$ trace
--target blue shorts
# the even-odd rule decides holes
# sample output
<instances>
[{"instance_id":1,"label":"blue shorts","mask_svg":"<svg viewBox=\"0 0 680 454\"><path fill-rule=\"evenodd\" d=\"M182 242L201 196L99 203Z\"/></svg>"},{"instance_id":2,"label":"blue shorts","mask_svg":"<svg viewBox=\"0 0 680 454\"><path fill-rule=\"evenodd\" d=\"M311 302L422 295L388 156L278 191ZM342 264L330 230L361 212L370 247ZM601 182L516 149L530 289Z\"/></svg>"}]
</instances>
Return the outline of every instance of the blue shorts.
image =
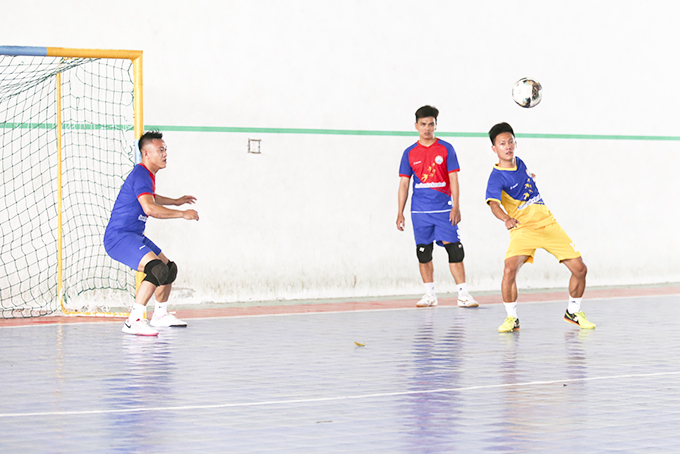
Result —
<instances>
[{"instance_id":1,"label":"blue shorts","mask_svg":"<svg viewBox=\"0 0 680 454\"><path fill-rule=\"evenodd\" d=\"M157 255L161 254L161 249L145 236L139 234L126 232L108 235L105 235L104 242L105 250L111 258L124 264L136 271L142 258L149 252L153 252Z\"/></svg>"},{"instance_id":2,"label":"blue shorts","mask_svg":"<svg viewBox=\"0 0 680 454\"><path fill-rule=\"evenodd\" d=\"M460 242L458 230L458 226L453 226L449 219L450 211L435 213L412 213L412 222L416 244L429 244L436 240L438 245L443 246L443 242L455 243Z\"/></svg>"}]
</instances>

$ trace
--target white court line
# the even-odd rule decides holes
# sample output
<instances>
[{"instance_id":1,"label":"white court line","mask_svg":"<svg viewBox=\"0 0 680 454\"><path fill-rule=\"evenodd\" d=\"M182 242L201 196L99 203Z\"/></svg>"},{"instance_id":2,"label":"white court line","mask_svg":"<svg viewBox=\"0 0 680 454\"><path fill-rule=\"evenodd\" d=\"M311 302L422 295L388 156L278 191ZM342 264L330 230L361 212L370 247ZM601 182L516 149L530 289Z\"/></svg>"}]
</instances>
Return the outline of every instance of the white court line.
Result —
<instances>
[{"instance_id":1,"label":"white court line","mask_svg":"<svg viewBox=\"0 0 680 454\"><path fill-rule=\"evenodd\" d=\"M536 381L520 383L452 388L442 388L429 390L396 392L343 396L284 400L256 402L233 403L202 405L195 405L160 407L139 407L126 409L90 410L51 412L13 413L0 414L0 418L63 416L100 414L111 414L168 411L212 409L243 407L250 407L274 405L283 405L365 399L414 395L443 393L501 388L522 387L566 383L633 378L657 377L675 375L680 375L680 371L667 372L644 374L633 374L570 379L543 381Z\"/></svg>"}]
</instances>

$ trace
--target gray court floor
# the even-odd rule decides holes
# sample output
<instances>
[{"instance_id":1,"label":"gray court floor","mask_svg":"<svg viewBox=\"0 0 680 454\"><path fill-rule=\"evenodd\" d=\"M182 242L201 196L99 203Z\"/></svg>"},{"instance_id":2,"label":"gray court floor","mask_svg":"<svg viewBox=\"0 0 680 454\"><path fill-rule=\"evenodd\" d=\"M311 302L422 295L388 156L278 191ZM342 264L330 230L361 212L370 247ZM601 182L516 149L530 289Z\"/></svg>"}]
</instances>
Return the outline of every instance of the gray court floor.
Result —
<instances>
[{"instance_id":1,"label":"gray court floor","mask_svg":"<svg viewBox=\"0 0 680 454\"><path fill-rule=\"evenodd\" d=\"M506 315L498 303L470 310L451 307L202 319L191 320L187 329L166 329L156 339L123 335L120 322L46 325L0 328L0 452L81 453L198 453L430 453L455 452L670 452L680 450L680 296L666 296L589 300L583 304L589 319L599 325L595 331L584 331L562 321L565 302L528 303L518 306L522 331L500 335L496 329Z\"/></svg>"}]
</instances>

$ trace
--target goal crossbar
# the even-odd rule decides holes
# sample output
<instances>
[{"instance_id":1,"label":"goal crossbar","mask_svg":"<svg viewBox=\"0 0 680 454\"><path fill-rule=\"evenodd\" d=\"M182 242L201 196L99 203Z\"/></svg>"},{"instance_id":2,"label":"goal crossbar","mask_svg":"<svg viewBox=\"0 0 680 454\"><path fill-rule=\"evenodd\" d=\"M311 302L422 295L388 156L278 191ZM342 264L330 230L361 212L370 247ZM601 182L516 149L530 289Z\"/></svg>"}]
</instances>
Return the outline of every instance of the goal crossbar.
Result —
<instances>
[{"instance_id":1,"label":"goal crossbar","mask_svg":"<svg viewBox=\"0 0 680 454\"><path fill-rule=\"evenodd\" d=\"M87 49L52 47L18 46L0 46L0 56L15 57L56 57L66 61L73 59L89 59L93 60L108 59L121 59L130 60L132 66L134 123L134 140L138 140L143 132L143 76L142 65L143 51L133 50ZM61 68L56 74L56 120L54 125L43 122L38 124L34 124L22 122L14 123L0 120L3 128L49 128L53 125L56 130L57 180L57 211L58 223L56 236L57 240L57 297L61 312L65 315L80 315L117 317L128 316L128 312L117 312L93 310L71 310L66 307L65 302L63 269L64 269L63 245L64 229L62 218L63 211L62 204L64 197L62 180L62 144L64 129L81 129L96 128L101 125L82 125L64 124L62 117L62 93ZM34 316L31 311L27 311L15 310L22 316ZM45 315L50 310L39 310L36 315ZM0 318L4 317L6 312L2 306L0 313ZM141 276L137 272L136 280L138 285ZM10 311L10 317L16 316Z\"/></svg>"}]
</instances>

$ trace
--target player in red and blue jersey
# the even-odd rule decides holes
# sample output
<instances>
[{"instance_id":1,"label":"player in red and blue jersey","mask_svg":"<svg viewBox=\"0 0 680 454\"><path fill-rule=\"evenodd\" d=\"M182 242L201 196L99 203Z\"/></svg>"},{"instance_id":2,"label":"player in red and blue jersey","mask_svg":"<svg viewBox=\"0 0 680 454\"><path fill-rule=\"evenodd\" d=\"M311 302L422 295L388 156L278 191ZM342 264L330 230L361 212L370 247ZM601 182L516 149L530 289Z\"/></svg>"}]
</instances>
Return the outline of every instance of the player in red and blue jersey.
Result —
<instances>
[{"instance_id":1,"label":"player in red and blue jersey","mask_svg":"<svg viewBox=\"0 0 680 454\"><path fill-rule=\"evenodd\" d=\"M167 166L167 148L160 132L147 132L139 138L139 148L142 155L142 162L136 166L126 179L119 193L104 235L104 245L107 252L111 257L137 271L144 272L146 276L139 286L131 312L123 327L123 332L139 335L157 335L158 331L152 327L185 327L186 323L168 312L167 305L172 285L177 275L177 266L165 256L159 247L143 234L148 216L161 219L180 218L191 220L199 220L198 213L194 210L178 210L166 208L165 205L195 204L195 197L187 195L176 199L165 197L155 193L155 174ZM145 317L146 305L155 292L156 305L150 324Z\"/></svg>"},{"instance_id":2,"label":"player in red and blue jersey","mask_svg":"<svg viewBox=\"0 0 680 454\"><path fill-rule=\"evenodd\" d=\"M546 206L538 190L533 175L522 160L515 156L516 141L512 127L505 122L493 126L489 132L492 148L498 157L498 162L494 167L488 181L486 193L486 200L493 214L502 221L510 232L510 244L506 253L504 271L501 288L507 316L499 328L499 332L509 332L519 330L520 326L517 311L517 292L516 276L523 263L532 263L536 248L542 248L552 254L572 272L569 284L569 300L564 320L586 329L594 329L596 325L588 321L580 307L586 284L587 267L574 243L557 222Z\"/></svg>"},{"instance_id":3,"label":"player in red and blue jersey","mask_svg":"<svg viewBox=\"0 0 680 454\"><path fill-rule=\"evenodd\" d=\"M409 191L409 182L413 176L413 191L411 209L411 215L416 245L416 252L425 289L425 294L415 306L422 307L436 306L438 302L434 286L434 268L432 260L432 254L435 242L446 249L449 257L449 267L458 288L458 305L462 307L478 307L477 303L468 292L463 262L464 250L459 236L458 227L460 220L458 173L460 169L455 150L449 143L435 137L438 109L428 105L417 109L415 127L419 134L419 140L404 151L399 171L400 179L398 195L398 207L397 228L402 232L405 227L404 211Z\"/></svg>"}]
</instances>

